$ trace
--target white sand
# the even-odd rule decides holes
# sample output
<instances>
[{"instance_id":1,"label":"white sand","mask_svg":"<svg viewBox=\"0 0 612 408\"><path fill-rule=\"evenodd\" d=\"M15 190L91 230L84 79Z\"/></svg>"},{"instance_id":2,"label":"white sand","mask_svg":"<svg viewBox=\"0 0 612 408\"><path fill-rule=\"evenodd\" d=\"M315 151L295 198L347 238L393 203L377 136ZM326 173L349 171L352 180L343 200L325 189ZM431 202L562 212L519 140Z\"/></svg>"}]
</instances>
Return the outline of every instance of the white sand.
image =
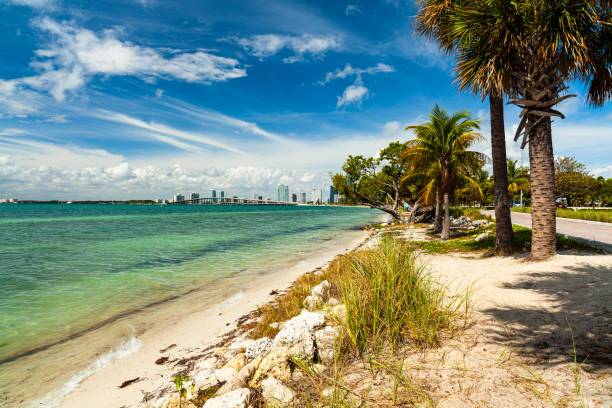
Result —
<instances>
[{"instance_id":1,"label":"white sand","mask_svg":"<svg viewBox=\"0 0 612 408\"><path fill-rule=\"evenodd\" d=\"M270 292L274 289L285 289L296 279L303 274L325 265L336 256L347 252L360 245L370 235L366 230L352 234L350 239L332 240L327 248L304 261L285 269L276 271L254 280L240 292L228 300L214 307L181 317L178 321L154 327L137 338L142 343L142 347L129 357L115 361L109 366L84 379L77 389L66 396L59 407L65 408L130 407L139 406L145 392L150 392L171 384L173 374L172 365L157 365L154 361L162 356L168 356L170 360L190 356L205 347L218 341L220 336L235 327L236 320L271 299ZM139 377L141 380L122 389L117 387L125 381ZM163 354L159 351L172 344L178 345Z\"/></svg>"}]
</instances>

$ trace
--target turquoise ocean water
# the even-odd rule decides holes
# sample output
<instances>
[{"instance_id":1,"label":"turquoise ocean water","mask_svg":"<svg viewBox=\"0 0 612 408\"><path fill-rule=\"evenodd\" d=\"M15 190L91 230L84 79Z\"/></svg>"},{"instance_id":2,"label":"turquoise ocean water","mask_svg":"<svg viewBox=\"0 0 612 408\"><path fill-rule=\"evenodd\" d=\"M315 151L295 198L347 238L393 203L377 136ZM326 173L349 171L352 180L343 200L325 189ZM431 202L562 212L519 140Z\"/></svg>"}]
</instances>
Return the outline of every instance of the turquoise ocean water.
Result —
<instances>
[{"instance_id":1,"label":"turquoise ocean water","mask_svg":"<svg viewBox=\"0 0 612 408\"><path fill-rule=\"evenodd\" d=\"M167 302L191 294L194 310L207 301L219 301L232 294L235 288L275 266L288 265L329 244L331 238L346 236L368 223L381 220L381 212L362 208L233 206L75 205L42 205L0 205L0 406L27 406L33 399L50 395L42 405L54 406L61 398L60 385L67 393L66 381L78 382L74 376L86 369L94 358L135 337L153 321L165 315L159 311ZM28 389L30 398L22 399L24 389Z\"/></svg>"}]
</instances>

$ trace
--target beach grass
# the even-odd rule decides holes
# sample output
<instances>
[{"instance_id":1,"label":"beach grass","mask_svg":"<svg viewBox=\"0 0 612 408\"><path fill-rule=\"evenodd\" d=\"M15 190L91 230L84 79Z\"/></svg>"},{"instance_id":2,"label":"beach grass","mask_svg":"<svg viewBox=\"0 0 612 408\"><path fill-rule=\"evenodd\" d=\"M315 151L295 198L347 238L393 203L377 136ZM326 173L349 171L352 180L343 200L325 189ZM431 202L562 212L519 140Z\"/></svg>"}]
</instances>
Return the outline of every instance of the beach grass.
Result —
<instances>
[{"instance_id":1,"label":"beach grass","mask_svg":"<svg viewBox=\"0 0 612 408\"><path fill-rule=\"evenodd\" d=\"M566 208L556 208L557 217L601 222L612 223L612 209L603 209L599 210L585 209L574 210ZM531 207L512 207L511 210L515 212L527 213L531 213Z\"/></svg>"},{"instance_id":2,"label":"beach grass","mask_svg":"<svg viewBox=\"0 0 612 408\"><path fill-rule=\"evenodd\" d=\"M346 330L351 341L361 354L365 351L376 352L388 346L393 349L407 341L422 346L429 346L437 344L443 331L453 331L461 320L459 310L466 305L467 297L456 298L450 301L444 289L435 283L425 267L417 261L415 253L405 241L387 236L373 250L352 254L346 276L341 283L342 298L347 309Z\"/></svg>"}]
</instances>

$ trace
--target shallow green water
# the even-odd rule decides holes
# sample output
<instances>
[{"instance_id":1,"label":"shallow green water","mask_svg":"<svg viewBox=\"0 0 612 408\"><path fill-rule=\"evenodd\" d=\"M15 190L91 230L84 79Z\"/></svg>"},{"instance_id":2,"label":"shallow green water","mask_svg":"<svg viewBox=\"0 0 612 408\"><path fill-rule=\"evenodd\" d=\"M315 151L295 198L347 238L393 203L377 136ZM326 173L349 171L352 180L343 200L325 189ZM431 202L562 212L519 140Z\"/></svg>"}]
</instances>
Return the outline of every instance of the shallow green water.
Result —
<instances>
[{"instance_id":1,"label":"shallow green water","mask_svg":"<svg viewBox=\"0 0 612 408\"><path fill-rule=\"evenodd\" d=\"M324 240L381 219L381 212L362 208L237 206L233 207L208 206L71 205L0 205L0 366L18 360L22 354L30 353L102 322L162 300L231 276L236 277L264 264L278 264L292 256L324 244Z\"/></svg>"}]
</instances>

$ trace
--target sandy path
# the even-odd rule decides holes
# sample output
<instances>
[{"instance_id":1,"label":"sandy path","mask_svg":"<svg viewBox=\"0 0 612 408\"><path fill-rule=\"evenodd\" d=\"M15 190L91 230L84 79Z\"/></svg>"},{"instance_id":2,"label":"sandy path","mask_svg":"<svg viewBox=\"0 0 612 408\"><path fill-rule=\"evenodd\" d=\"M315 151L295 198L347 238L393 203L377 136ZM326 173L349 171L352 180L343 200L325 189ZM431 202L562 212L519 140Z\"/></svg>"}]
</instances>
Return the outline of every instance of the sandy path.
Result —
<instances>
[{"instance_id":1,"label":"sandy path","mask_svg":"<svg viewBox=\"0 0 612 408\"><path fill-rule=\"evenodd\" d=\"M612 305L612 255L571 253L565 252L545 262L534 263L511 257L502 258L472 259L457 255L424 256L434 274L455 289L473 286L473 325L464 334L446 344L442 348L414 355L407 361L417 379L434 391L441 407L465 407L469 406L496 407L563 406L612 407L612 315L609 309ZM581 368L580 391L576 392L573 361L572 330L575 339L578 362L585 361Z\"/></svg>"}]
</instances>

